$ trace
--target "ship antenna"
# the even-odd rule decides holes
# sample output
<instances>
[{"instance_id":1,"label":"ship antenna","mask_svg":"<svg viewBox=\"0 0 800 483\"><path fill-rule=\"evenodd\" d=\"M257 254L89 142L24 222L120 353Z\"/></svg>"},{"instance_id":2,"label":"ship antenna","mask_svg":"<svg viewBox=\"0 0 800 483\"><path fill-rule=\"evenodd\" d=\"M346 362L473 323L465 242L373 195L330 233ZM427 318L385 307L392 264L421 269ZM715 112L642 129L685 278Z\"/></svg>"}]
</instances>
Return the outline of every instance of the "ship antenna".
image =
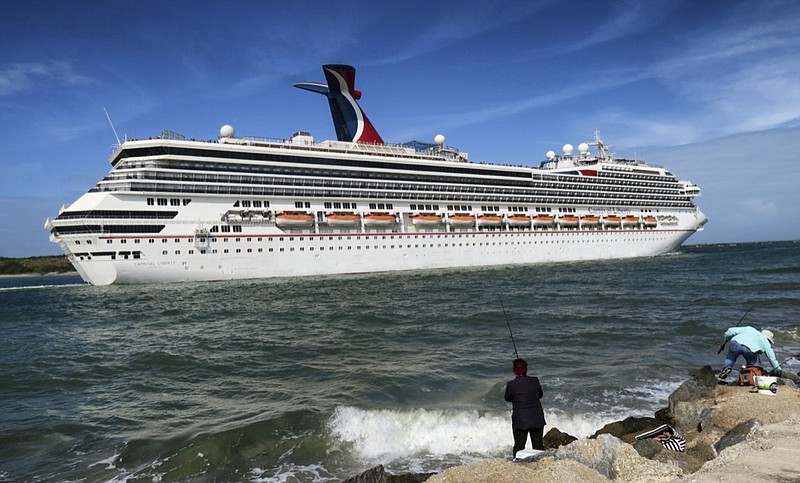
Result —
<instances>
[{"instance_id":1,"label":"ship antenna","mask_svg":"<svg viewBox=\"0 0 800 483\"><path fill-rule=\"evenodd\" d=\"M106 108L104 107L103 109L116 139L117 143L118 146L122 144L115 129L115 128Z\"/></svg>"}]
</instances>

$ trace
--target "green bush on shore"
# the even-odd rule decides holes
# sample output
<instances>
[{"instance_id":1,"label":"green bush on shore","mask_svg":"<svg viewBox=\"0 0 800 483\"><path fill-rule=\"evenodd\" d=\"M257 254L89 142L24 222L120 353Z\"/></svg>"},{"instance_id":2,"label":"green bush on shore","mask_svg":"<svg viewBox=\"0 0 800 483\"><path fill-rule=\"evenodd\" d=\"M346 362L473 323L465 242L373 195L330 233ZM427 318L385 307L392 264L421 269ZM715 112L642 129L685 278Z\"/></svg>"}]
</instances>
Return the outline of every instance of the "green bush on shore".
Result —
<instances>
[{"instance_id":1,"label":"green bush on shore","mask_svg":"<svg viewBox=\"0 0 800 483\"><path fill-rule=\"evenodd\" d=\"M62 255L58 256L45 256L22 258L8 258L0 257L0 275L44 274L45 273L60 273L73 272L74 268L65 256Z\"/></svg>"}]
</instances>

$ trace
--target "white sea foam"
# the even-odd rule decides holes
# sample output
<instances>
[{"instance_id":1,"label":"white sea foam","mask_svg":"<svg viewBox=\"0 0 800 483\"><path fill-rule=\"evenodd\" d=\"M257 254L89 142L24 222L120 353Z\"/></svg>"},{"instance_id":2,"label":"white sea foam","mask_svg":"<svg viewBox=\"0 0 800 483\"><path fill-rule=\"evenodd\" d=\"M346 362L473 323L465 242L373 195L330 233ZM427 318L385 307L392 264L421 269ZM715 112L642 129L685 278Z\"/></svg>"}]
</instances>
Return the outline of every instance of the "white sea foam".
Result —
<instances>
[{"instance_id":1,"label":"white sea foam","mask_svg":"<svg viewBox=\"0 0 800 483\"><path fill-rule=\"evenodd\" d=\"M367 410L351 407L337 407L329 422L330 429L336 438L352 444L359 457L368 460L393 460L418 455L427 455L435 457L457 454L493 454L507 448L510 434L510 420L507 415L493 414L480 414L476 411L452 411L419 409L401 410Z\"/></svg>"},{"instance_id":2,"label":"white sea foam","mask_svg":"<svg viewBox=\"0 0 800 483\"><path fill-rule=\"evenodd\" d=\"M329 427L334 437L352 445L356 457L367 462L406 460L422 457L441 459L456 456L462 461L470 457L494 457L508 453L512 444L510 411L481 413L475 410L439 410L417 409L399 410L363 409L352 407L337 407L329 422ZM548 411L546 417L548 424L545 431L553 427L580 438L589 436L604 425L621 417L612 415L576 414Z\"/></svg>"}]
</instances>

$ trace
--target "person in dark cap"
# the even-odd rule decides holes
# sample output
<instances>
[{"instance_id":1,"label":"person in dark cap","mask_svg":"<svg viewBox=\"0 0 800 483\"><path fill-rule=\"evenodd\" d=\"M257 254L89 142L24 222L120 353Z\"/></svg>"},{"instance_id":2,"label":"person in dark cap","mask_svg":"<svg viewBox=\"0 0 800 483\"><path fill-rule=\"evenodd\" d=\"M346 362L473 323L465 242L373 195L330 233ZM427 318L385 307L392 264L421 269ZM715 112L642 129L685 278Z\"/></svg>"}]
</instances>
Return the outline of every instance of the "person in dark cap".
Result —
<instances>
[{"instance_id":1,"label":"person in dark cap","mask_svg":"<svg viewBox=\"0 0 800 483\"><path fill-rule=\"evenodd\" d=\"M778 370L779 365L772 347L774 343L774 336L772 332L768 330L759 331L753 327L747 326L742 327L731 327L725 333L725 337L726 341L730 340L730 344L724 365L718 376L721 379L725 379L731 372L733 365L739 356L743 356L747 365L752 366L756 365L760 354L765 354L774 370Z\"/></svg>"},{"instance_id":2,"label":"person in dark cap","mask_svg":"<svg viewBox=\"0 0 800 483\"><path fill-rule=\"evenodd\" d=\"M514 439L513 454L516 461L516 453L525 448L529 433L533 449L544 450L543 441L543 434L546 423L543 408L540 400L543 396L542 388L537 377L527 375L528 364L524 359L518 358L512 362L512 370L516 377L507 383L505 393L505 400L512 403L512 427Z\"/></svg>"}]
</instances>

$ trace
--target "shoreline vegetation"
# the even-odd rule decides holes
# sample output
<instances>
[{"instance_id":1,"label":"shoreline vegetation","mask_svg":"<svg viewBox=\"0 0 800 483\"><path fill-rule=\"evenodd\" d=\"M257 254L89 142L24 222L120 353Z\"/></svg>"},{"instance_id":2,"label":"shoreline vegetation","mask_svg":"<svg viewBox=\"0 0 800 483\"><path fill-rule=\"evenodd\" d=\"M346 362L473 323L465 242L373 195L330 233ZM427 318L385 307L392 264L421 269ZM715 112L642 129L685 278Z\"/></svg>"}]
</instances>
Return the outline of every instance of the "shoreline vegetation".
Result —
<instances>
[{"instance_id":1,"label":"shoreline vegetation","mask_svg":"<svg viewBox=\"0 0 800 483\"><path fill-rule=\"evenodd\" d=\"M0 257L0 276L29 276L77 274L74 268L65 255L57 255L55 256L40 256L21 258L16 258Z\"/></svg>"}]
</instances>

